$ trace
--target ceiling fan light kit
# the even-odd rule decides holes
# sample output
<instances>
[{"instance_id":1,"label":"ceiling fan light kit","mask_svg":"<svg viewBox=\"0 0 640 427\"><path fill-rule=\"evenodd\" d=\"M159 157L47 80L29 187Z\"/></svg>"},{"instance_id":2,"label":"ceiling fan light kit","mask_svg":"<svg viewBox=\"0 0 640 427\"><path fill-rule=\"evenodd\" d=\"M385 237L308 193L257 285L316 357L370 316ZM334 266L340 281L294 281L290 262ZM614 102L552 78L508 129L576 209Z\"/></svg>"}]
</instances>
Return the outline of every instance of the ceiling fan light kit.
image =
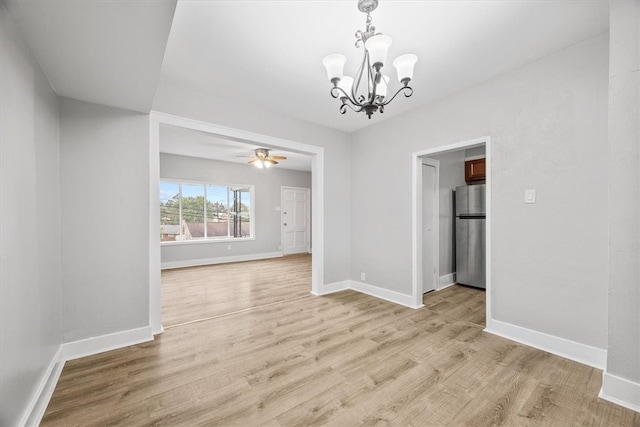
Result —
<instances>
[{"instance_id":1,"label":"ceiling fan light kit","mask_svg":"<svg viewBox=\"0 0 640 427\"><path fill-rule=\"evenodd\" d=\"M254 165L260 169L269 168L273 165L278 164L278 160L286 160L287 158L283 156L269 156L269 150L264 148L255 149L255 157L251 159L248 163Z\"/></svg>"},{"instance_id":2,"label":"ceiling fan light kit","mask_svg":"<svg viewBox=\"0 0 640 427\"><path fill-rule=\"evenodd\" d=\"M391 78L382 74L382 70L387 61L387 53L392 41L390 37L381 33L376 33L375 28L371 23L372 19L370 13L378 7L378 0L358 0L358 9L367 15L365 32L360 30L356 31L356 47L363 46L364 54L362 62L354 78L344 75L345 56L340 54L332 54L325 57L322 62L326 69L328 78L333 85L331 89L331 97L340 99L342 103L339 110L341 114L345 114L347 107L357 112L363 112L371 119L372 114L377 111L383 113L385 107L402 91L407 98L413 94L413 89L408 85L413 76L414 65L417 61L417 56L412 54L401 55L394 60L393 64L397 71L398 80L402 85L392 97L388 97L388 84Z\"/></svg>"}]
</instances>

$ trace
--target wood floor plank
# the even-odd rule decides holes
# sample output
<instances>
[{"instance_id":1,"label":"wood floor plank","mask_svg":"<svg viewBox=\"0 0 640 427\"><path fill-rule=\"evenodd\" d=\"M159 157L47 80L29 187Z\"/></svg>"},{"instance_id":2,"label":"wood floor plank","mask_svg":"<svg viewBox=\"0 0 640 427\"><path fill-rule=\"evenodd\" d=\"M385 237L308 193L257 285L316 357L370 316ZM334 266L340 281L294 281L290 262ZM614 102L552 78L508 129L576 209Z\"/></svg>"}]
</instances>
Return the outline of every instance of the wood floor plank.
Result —
<instances>
[{"instance_id":1,"label":"wood floor plank","mask_svg":"<svg viewBox=\"0 0 640 427\"><path fill-rule=\"evenodd\" d=\"M545 426L640 426L640 414L598 399L602 371L483 332L485 291L456 285L424 296L424 308L413 310L349 290L321 297L310 296L310 256L304 255L271 260L163 271L163 319L167 330L154 341L68 362L65 366L43 420L43 426L275 426L456 426L460 425Z\"/></svg>"}]
</instances>

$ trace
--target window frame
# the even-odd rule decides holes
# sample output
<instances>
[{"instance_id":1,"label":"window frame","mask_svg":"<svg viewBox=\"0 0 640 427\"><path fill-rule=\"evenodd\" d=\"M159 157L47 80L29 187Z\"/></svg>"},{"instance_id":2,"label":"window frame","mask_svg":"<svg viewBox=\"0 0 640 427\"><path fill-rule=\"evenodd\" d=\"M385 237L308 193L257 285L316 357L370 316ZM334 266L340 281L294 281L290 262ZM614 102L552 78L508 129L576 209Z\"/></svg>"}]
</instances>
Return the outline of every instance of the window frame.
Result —
<instances>
[{"instance_id":1,"label":"window frame","mask_svg":"<svg viewBox=\"0 0 640 427\"><path fill-rule=\"evenodd\" d=\"M159 181L160 186L164 182L174 183L179 185L179 191L180 199L182 199L182 184L193 185L204 185L204 204L203 213L205 224L207 219L207 212L206 208L207 202L207 186L222 187L227 187L227 206L229 218L232 211L231 205L232 201L229 197L229 191L239 187L249 189L250 199L249 215L250 215L250 237L229 237L231 233L232 227L229 220L227 222L228 237L216 239L208 237L196 240L160 241L161 246L185 245L196 244L224 243L250 241L255 241L255 224L256 220L255 213L255 185L251 184L241 184L215 183L207 181L191 180L184 180L168 178L160 178ZM179 203L179 224L181 224L182 216L182 202Z\"/></svg>"}]
</instances>

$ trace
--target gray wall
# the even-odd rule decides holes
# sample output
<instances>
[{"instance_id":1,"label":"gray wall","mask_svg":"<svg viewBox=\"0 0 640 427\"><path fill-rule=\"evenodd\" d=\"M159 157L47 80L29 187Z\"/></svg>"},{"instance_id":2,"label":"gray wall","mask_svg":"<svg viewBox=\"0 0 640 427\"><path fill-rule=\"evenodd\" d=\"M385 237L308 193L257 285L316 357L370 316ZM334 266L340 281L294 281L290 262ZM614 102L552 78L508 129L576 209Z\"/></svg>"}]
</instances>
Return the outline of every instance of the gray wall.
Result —
<instances>
[{"instance_id":1,"label":"gray wall","mask_svg":"<svg viewBox=\"0 0 640 427\"><path fill-rule=\"evenodd\" d=\"M608 325L609 343L607 362L607 373L636 382L635 404L640 405L640 397L637 393L640 386L640 236L640 173L638 167L640 160L640 44L640 2L611 1L611 28L609 108L609 172L610 176L609 195L609 286L609 321ZM608 389L606 380L604 392L614 394L616 390Z\"/></svg>"},{"instance_id":2,"label":"gray wall","mask_svg":"<svg viewBox=\"0 0 640 427\"><path fill-rule=\"evenodd\" d=\"M274 113L268 109L234 100L215 98L199 92L177 87L165 81L160 81L154 104L154 110L211 123L312 145L324 147L325 170L324 195L324 282L328 284L348 279L349 271L349 198L350 190L349 135L345 133Z\"/></svg>"},{"instance_id":3,"label":"gray wall","mask_svg":"<svg viewBox=\"0 0 640 427\"><path fill-rule=\"evenodd\" d=\"M60 130L61 137L62 233L63 317L64 341L72 341L147 326L149 319L149 116L142 114L69 99L61 98Z\"/></svg>"},{"instance_id":4,"label":"gray wall","mask_svg":"<svg viewBox=\"0 0 640 427\"><path fill-rule=\"evenodd\" d=\"M465 149L464 152L465 158L469 158L479 156L485 156L486 152L486 147L484 146L481 146L472 148L468 149Z\"/></svg>"},{"instance_id":5,"label":"gray wall","mask_svg":"<svg viewBox=\"0 0 640 427\"><path fill-rule=\"evenodd\" d=\"M357 279L360 272L366 272L370 284L409 295L411 291L411 153L489 135L492 143L492 261L493 317L498 320L603 349L607 347L607 172L603 160L607 155L607 112L608 34L575 45L502 76L436 103L385 121L355 133L350 146L351 190L350 226L351 244L350 278ZM524 205L524 189L537 189L537 205ZM381 222L395 224L394 233L376 233L376 225ZM385 196L385 205L379 205L380 195ZM383 174L378 168L385 164Z\"/></svg>"},{"instance_id":6,"label":"gray wall","mask_svg":"<svg viewBox=\"0 0 640 427\"><path fill-rule=\"evenodd\" d=\"M0 3L0 259L0 426L11 426L19 423L43 376L62 342L60 303L61 282L60 259L60 200L58 101L47 80L34 60L4 5Z\"/></svg>"},{"instance_id":7,"label":"gray wall","mask_svg":"<svg viewBox=\"0 0 640 427\"><path fill-rule=\"evenodd\" d=\"M431 155L428 157L440 161L439 192L439 273L441 277L455 272L454 260L455 256L455 252L454 229L455 225L454 214L454 191L456 187L466 185L464 177L464 169L465 149L437 155Z\"/></svg>"},{"instance_id":8,"label":"gray wall","mask_svg":"<svg viewBox=\"0 0 640 427\"><path fill-rule=\"evenodd\" d=\"M165 154L160 154L160 179L189 180L219 184L247 184L255 186L255 240L231 242L227 241L222 242L165 244L161 246L161 262L194 261L222 257L279 252L281 243L281 212L275 209L281 205L281 186L311 188L311 173L283 169L276 166L267 170L259 169L254 166L206 159ZM226 248L231 243L231 249Z\"/></svg>"}]
</instances>

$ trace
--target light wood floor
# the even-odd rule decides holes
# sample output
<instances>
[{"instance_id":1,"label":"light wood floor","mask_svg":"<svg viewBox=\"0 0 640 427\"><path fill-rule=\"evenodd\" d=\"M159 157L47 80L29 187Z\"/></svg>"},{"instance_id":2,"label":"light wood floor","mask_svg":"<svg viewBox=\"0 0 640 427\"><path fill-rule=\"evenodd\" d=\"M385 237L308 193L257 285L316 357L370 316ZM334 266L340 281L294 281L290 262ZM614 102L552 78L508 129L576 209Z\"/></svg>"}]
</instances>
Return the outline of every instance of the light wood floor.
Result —
<instances>
[{"instance_id":1,"label":"light wood floor","mask_svg":"<svg viewBox=\"0 0 640 427\"><path fill-rule=\"evenodd\" d=\"M271 426L333 425L337 426L380 425L405 426L539 426L640 426L640 415L596 398L601 384L601 371L483 332L484 314L484 291L458 286L424 296L425 309L413 310L349 290L322 297L310 296L309 257L288 259L180 270L163 273L164 306L174 325L154 341L68 362L63 371L43 421L43 425L199 426L204 425ZM169 292L175 285L188 286L193 279L195 299L191 302ZM232 268L247 275L244 280L211 279ZM231 299L235 293L243 302L231 301L229 310L217 304L215 295L226 295ZM173 298L188 309L189 315L173 313L169 301ZM238 286L234 291L215 289L226 281L225 286ZM285 285L291 287L291 295L280 292ZM212 307L200 303L202 299L212 300ZM252 290L253 281L262 285Z\"/></svg>"},{"instance_id":2,"label":"light wood floor","mask_svg":"<svg viewBox=\"0 0 640 427\"><path fill-rule=\"evenodd\" d=\"M185 323L266 305L276 302L298 298L309 294L311 289L311 255L304 254L250 262L244 262L168 270L162 271L162 321L165 329Z\"/></svg>"}]
</instances>

